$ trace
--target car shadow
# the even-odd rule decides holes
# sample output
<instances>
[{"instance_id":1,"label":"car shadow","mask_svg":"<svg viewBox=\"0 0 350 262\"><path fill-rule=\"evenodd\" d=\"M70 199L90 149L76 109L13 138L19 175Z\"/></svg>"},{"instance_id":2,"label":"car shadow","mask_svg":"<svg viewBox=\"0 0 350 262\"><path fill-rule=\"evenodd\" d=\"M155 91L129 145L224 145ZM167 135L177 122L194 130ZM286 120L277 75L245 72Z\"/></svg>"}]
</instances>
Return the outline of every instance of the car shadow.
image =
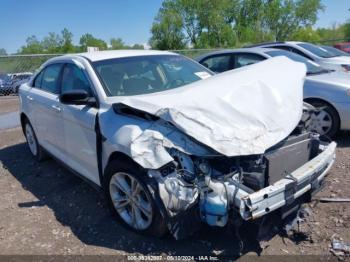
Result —
<instances>
[{"instance_id":1,"label":"car shadow","mask_svg":"<svg viewBox=\"0 0 350 262\"><path fill-rule=\"evenodd\" d=\"M350 133L348 130L347 132L343 131L344 132L339 132L339 134L336 134L338 135L334 138L335 139L333 140L337 142L337 147L343 148L346 147L350 147Z\"/></svg>"},{"instance_id":2,"label":"car shadow","mask_svg":"<svg viewBox=\"0 0 350 262\"><path fill-rule=\"evenodd\" d=\"M177 241L169 235L162 239L152 238L134 233L125 229L114 220L108 209L103 193L96 190L51 159L38 163L31 155L25 143L21 143L4 148L0 150L0 159L3 165L21 184L24 189L32 193L38 200L18 204L18 208L26 208L46 206L52 210L57 220L64 226L68 226L74 235L86 245L98 246L133 253L158 255L216 255L234 257L239 256L239 242L236 236L226 228L212 228L203 226L201 230L193 236L185 240ZM259 254L261 250L259 245L254 241L245 246L243 253L252 252Z\"/></svg>"}]
</instances>

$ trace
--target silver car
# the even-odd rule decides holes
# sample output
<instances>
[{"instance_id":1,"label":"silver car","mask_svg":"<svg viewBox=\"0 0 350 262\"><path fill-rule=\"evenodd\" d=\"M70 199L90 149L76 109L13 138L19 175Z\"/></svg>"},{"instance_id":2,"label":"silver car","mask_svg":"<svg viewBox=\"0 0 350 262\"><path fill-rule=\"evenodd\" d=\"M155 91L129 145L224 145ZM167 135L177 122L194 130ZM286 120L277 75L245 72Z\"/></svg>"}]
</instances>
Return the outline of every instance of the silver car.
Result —
<instances>
[{"instance_id":1,"label":"silver car","mask_svg":"<svg viewBox=\"0 0 350 262\"><path fill-rule=\"evenodd\" d=\"M306 58L311 61L315 62L319 64L323 67L327 69L347 72L350 71L350 57L337 54L330 52L324 48L310 43L304 42L289 41L285 42L280 42L264 43L251 46L249 47L255 47L274 48L292 52L296 54L300 55Z\"/></svg>"},{"instance_id":2,"label":"silver car","mask_svg":"<svg viewBox=\"0 0 350 262\"><path fill-rule=\"evenodd\" d=\"M285 56L295 61L300 62L305 64L307 68L307 74L304 86L304 101L319 109L313 114L312 118L311 127L320 134L332 137L336 134L338 130L350 130L350 77L347 73L325 69L316 63L294 53L277 49L254 47L256 48L248 48L232 50L223 50L207 54L197 58L196 60L208 68L217 73L223 72L229 70L238 68L262 61L272 57L281 56ZM282 67L280 70L284 70Z\"/></svg>"}]
</instances>

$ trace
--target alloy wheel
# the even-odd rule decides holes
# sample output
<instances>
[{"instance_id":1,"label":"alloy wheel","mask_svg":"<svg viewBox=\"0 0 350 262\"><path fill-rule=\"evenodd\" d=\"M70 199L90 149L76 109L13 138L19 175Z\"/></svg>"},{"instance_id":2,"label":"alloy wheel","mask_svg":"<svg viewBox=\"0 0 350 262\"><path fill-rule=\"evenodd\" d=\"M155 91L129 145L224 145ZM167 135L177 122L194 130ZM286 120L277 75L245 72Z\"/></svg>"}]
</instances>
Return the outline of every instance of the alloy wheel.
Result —
<instances>
[{"instance_id":1,"label":"alloy wheel","mask_svg":"<svg viewBox=\"0 0 350 262\"><path fill-rule=\"evenodd\" d=\"M114 207L119 215L123 220L126 223L133 228L137 230L145 230L151 225L153 217L153 213L151 201L150 197L146 193L144 186L135 178L130 174L123 172L118 172L113 175L110 181L109 188L110 196Z\"/></svg>"},{"instance_id":2,"label":"alloy wheel","mask_svg":"<svg viewBox=\"0 0 350 262\"><path fill-rule=\"evenodd\" d=\"M311 117L311 121L310 125L311 129L315 131L321 135L324 135L328 133L332 127L333 123L333 120L331 116L328 112L324 110L320 110L320 111L313 113Z\"/></svg>"}]
</instances>

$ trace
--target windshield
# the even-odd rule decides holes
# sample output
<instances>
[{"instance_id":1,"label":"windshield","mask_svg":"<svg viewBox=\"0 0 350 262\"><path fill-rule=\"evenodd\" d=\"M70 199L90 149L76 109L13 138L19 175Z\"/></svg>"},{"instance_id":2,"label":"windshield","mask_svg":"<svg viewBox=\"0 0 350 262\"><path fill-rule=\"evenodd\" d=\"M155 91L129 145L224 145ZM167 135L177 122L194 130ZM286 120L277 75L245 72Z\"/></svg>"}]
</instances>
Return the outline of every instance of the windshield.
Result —
<instances>
[{"instance_id":1,"label":"windshield","mask_svg":"<svg viewBox=\"0 0 350 262\"><path fill-rule=\"evenodd\" d=\"M350 54L347 53L334 47L330 46L323 46L321 47L334 55L339 56L350 56Z\"/></svg>"},{"instance_id":2,"label":"windshield","mask_svg":"<svg viewBox=\"0 0 350 262\"><path fill-rule=\"evenodd\" d=\"M159 92L176 88L205 78L209 77L213 74L202 66L184 57L177 55L151 55L149 56L139 56L98 61L93 64L106 90L107 96L128 96Z\"/></svg>"},{"instance_id":3,"label":"windshield","mask_svg":"<svg viewBox=\"0 0 350 262\"><path fill-rule=\"evenodd\" d=\"M306 65L308 74L316 74L326 72L329 72L321 67L321 66L314 62L309 60L306 58L297 54L290 52L282 50L274 50L272 51L267 51L266 53L272 57L281 56L285 56L289 58L294 61L303 63Z\"/></svg>"},{"instance_id":4,"label":"windshield","mask_svg":"<svg viewBox=\"0 0 350 262\"><path fill-rule=\"evenodd\" d=\"M303 48L317 56L324 58L329 58L339 56L331 53L321 47L312 44L306 43L298 43L297 45Z\"/></svg>"}]
</instances>

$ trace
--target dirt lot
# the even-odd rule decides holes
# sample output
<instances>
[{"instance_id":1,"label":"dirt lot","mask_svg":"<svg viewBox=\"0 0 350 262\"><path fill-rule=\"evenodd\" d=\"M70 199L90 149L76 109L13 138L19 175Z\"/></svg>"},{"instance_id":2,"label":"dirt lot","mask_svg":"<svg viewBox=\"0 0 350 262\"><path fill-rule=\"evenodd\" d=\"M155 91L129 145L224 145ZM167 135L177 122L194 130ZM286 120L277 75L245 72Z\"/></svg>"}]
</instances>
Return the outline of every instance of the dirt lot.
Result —
<instances>
[{"instance_id":1,"label":"dirt lot","mask_svg":"<svg viewBox=\"0 0 350 262\"><path fill-rule=\"evenodd\" d=\"M113 220L106 206L103 194L95 190L52 160L49 160L39 164L31 157L20 128L0 130L0 190L1 194L0 209L0 254L92 254L101 255L105 254L202 255L223 255L232 256L237 254L238 247L237 240L231 233L224 229L213 229L204 227L201 231L190 239L182 241L176 241L169 236L164 239L155 239L138 235L124 229ZM306 223L301 226L301 231L305 233L305 238L292 240L277 235L265 244L261 255L319 254L330 255L330 244L333 237L350 243L350 203L319 203L314 201L309 206L313 213ZM350 197L350 135L343 133L337 139L339 146L337 150L337 160L326 179L327 185L317 196L334 197ZM0 97L0 115L18 108L16 100L7 100ZM244 253L254 255L260 250L256 246L252 245L245 248Z\"/></svg>"}]
</instances>

